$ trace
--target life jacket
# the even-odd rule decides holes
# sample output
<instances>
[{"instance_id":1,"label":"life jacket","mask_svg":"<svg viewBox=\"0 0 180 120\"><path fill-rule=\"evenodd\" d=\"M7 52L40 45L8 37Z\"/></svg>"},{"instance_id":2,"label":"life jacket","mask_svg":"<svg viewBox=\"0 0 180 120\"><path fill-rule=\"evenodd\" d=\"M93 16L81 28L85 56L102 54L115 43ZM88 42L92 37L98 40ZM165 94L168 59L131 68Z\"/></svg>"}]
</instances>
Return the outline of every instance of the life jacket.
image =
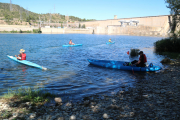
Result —
<instances>
[{"instance_id":1,"label":"life jacket","mask_svg":"<svg viewBox=\"0 0 180 120\"><path fill-rule=\"evenodd\" d=\"M143 61L141 62L146 63L147 62L147 58L145 54L143 54ZM140 59L142 57L139 57L139 61Z\"/></svg>"},{"instance_id":2,"label":"life jacket","mask_svg":"<svg viewBox=\"0 0 180 120\"><path fill-rule=\"evenodd\" d=\"M70 46L72 43L72 41L69 41Z\"/></svg>"},{"instance_id":3,"label":"life jacket","mask_svg":"<svg viewBox=\"0 0 180 120\"><path fill-rule=\"evenodd\" d=\"M27 54L23 53L21 55L21 60L26 60L26 55Z\"/></svg>"},{"instance_id":4,"label":"life jacket","mask_svg":"<svg viewBox=\"0 0 180 120\"><path fill-rule=\"evenodd\" d=\"M143 54L144 58L144 62L146 63L147 62L147 58L145 54Z\"/></svg>"}]
</instances>

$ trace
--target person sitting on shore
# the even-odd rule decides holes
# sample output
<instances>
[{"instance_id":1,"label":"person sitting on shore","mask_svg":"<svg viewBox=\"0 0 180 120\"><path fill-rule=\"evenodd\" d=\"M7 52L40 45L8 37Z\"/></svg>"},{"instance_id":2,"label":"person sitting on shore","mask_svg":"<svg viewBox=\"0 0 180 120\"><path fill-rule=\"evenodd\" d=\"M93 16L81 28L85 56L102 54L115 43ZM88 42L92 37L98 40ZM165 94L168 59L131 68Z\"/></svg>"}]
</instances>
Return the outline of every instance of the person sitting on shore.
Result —
<instances>
[{"instance_id":1,"label":"person sitting on shore","mask_svg":"<svg viewBox=\"0 0 180 120\"><path fill-rule=\"evenodd\" d=\"M21 48L19 52L21 53L17 56L15 54L15 57L19 60L26 60L26 53L23 53L26 51L22 49Z\"/></svg>"},{"instance_id":2,"label":"person sitting on shore","mask_svg":"<svg viewBox=\"0 0 180 120\"><path fill-rule=\"evenodd\" d=\"M145 53L144 55L142 50L141 52L140 50L139 54L140 56L138 61L136 60L132 62L131 61L132 65L136 65L138 67L145 67L146 66L145 62L146 64L147 60Z\"/></svg>"},{"instance_id":3,"label":"person sitting on shore","mask_svg":"<svg viewBox=\"0 0 180 120\"><path fill-rule=\"evenodd\" d=\"M112 43L111 38L109 40L110 43Z\"/></svg>"},{"instance_id":4,"label":"person sitting on shore","mask_svg":"<svg viewBox=\"0 0 180 120\"><path fill-rule=\"evenodd\" d=\"M69 45L75 45L70 38Z\"/></svg>"}]
</instances>

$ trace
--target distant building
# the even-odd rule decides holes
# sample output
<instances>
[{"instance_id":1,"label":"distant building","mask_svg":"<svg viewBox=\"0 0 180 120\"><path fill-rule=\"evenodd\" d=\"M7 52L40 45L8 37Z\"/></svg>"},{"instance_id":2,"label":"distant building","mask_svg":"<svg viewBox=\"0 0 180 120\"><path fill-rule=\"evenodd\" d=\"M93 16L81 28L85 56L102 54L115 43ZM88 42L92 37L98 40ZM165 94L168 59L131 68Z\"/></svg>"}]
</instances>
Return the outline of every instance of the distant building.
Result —
<instances>
[{"instance_id":1,"label":"distant building","mask_svg":"<svg viewBox=\"0 0 180 120\"><path fill-rule=\"evenodd\" d=\"M122 27L127 26L125 25L134 26L138 26L139 21L137 20L133 20L133 19L129 21L122 20L118 22L120 22Z\"/></svg>"},{"instance_id":2,"label":"distant building","mask_svg":"<svg viewBox=\"0 0 180 120\"><path fill-rule=\"evenodd\" d=\"M50 28L50 26L45 26L45 28Z\"/></svg>"}]
</instances>

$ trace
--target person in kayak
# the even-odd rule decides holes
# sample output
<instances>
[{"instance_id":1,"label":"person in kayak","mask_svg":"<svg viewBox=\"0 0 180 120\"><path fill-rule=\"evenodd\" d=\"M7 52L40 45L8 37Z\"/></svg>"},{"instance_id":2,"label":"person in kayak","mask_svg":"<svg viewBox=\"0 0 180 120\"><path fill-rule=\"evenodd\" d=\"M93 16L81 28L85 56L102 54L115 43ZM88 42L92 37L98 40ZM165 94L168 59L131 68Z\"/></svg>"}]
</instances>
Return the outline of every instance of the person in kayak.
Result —
<instances>
[{"instance_id":1,"label":"person in kayak","mask_svg":"<svg viewBox=\"0 0 180 120\"><path fill-rule=\"evenodd\" d=\"M19 60L26 60L26 53L23 53L26 51L24 49L20 49L19 53L20 51L20 53L17 57L15 54L15 57Z\"/></svg>"},{"instance_id":2,"label":"person in kayak","mask_svg":"<svg viewBox=\"0 0 180 120\"><path fill-rule=\"evenodd\" d=\"M145 62L146 64L147 60L145 53L144 55L142 50L141 52L140 50L139 54L140 56L138 61L136 60L132 62L131 61L132 65L136 65L138 67L145 67L146 66Z\"/></svg>"},{"instance_id":3,"label":"person in kayak","mask_svg":"<svg viewBox=\"0 0 180 120\"><path fill-rule=\"evenodd\" d=\"M70 38L69 45L75 45Z\"/></svg>"},{"instance_id":4,"label":"person in kayak","mask_svg":"<svg viewBox=\"0 0 180 120\"><path fill-rule=\"evenodd\" d=\"M109 40L110 43L112 43L111 38Z\"/></svg>"}]
</instances>

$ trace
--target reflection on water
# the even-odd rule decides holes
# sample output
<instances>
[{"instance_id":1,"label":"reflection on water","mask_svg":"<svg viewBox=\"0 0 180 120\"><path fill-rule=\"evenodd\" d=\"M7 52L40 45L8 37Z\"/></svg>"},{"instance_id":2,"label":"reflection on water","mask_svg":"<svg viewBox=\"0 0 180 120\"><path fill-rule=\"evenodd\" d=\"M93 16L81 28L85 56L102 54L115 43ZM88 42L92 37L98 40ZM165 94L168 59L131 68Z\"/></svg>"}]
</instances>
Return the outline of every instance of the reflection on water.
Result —
<instances>
[{"instance_id":1,"label":"reflection on water","mask_svg":"<svg viewBox=\"0 0 180 120\"><path fill-rule=\"evenodd\" d=\"M9 88L15 89L22 86L26 87L43 86L48 90L57 94L61 96L66 95L70 95L74 99L79 98L83 96L102 93L103 94L107 93L111 94L122 88L125 89L129 87L133 87L133 83L142 80L146 80L148 76L148 73L140 73L136 72L110 69L101 68L90 65L87 60L89 58L93 59L110 60L131 61L139 57L131 58L130 59L126 52L133 48L137 48L144 51L148 59L148 61L160 66L163 67L160 62L163 58L162 56L154 54L153 49L153 43L162 38L154 37L123 36L115 35L97 35L75 34L59 34L55 35L47 34L0 34L0 55L0 68L4 68L0 72L0 94L3 94ZM13 55L17 54L21 48L26 49L27 59L28 60L48 68L47 72L39 69L20 64L8 59L6 55ZM73 47L63 47L61 46L67 44L71 38L75 44L83 44L83 46ZM116 43L108 45L106 43L110 38Z\"/></svg>"}]
</instances>

